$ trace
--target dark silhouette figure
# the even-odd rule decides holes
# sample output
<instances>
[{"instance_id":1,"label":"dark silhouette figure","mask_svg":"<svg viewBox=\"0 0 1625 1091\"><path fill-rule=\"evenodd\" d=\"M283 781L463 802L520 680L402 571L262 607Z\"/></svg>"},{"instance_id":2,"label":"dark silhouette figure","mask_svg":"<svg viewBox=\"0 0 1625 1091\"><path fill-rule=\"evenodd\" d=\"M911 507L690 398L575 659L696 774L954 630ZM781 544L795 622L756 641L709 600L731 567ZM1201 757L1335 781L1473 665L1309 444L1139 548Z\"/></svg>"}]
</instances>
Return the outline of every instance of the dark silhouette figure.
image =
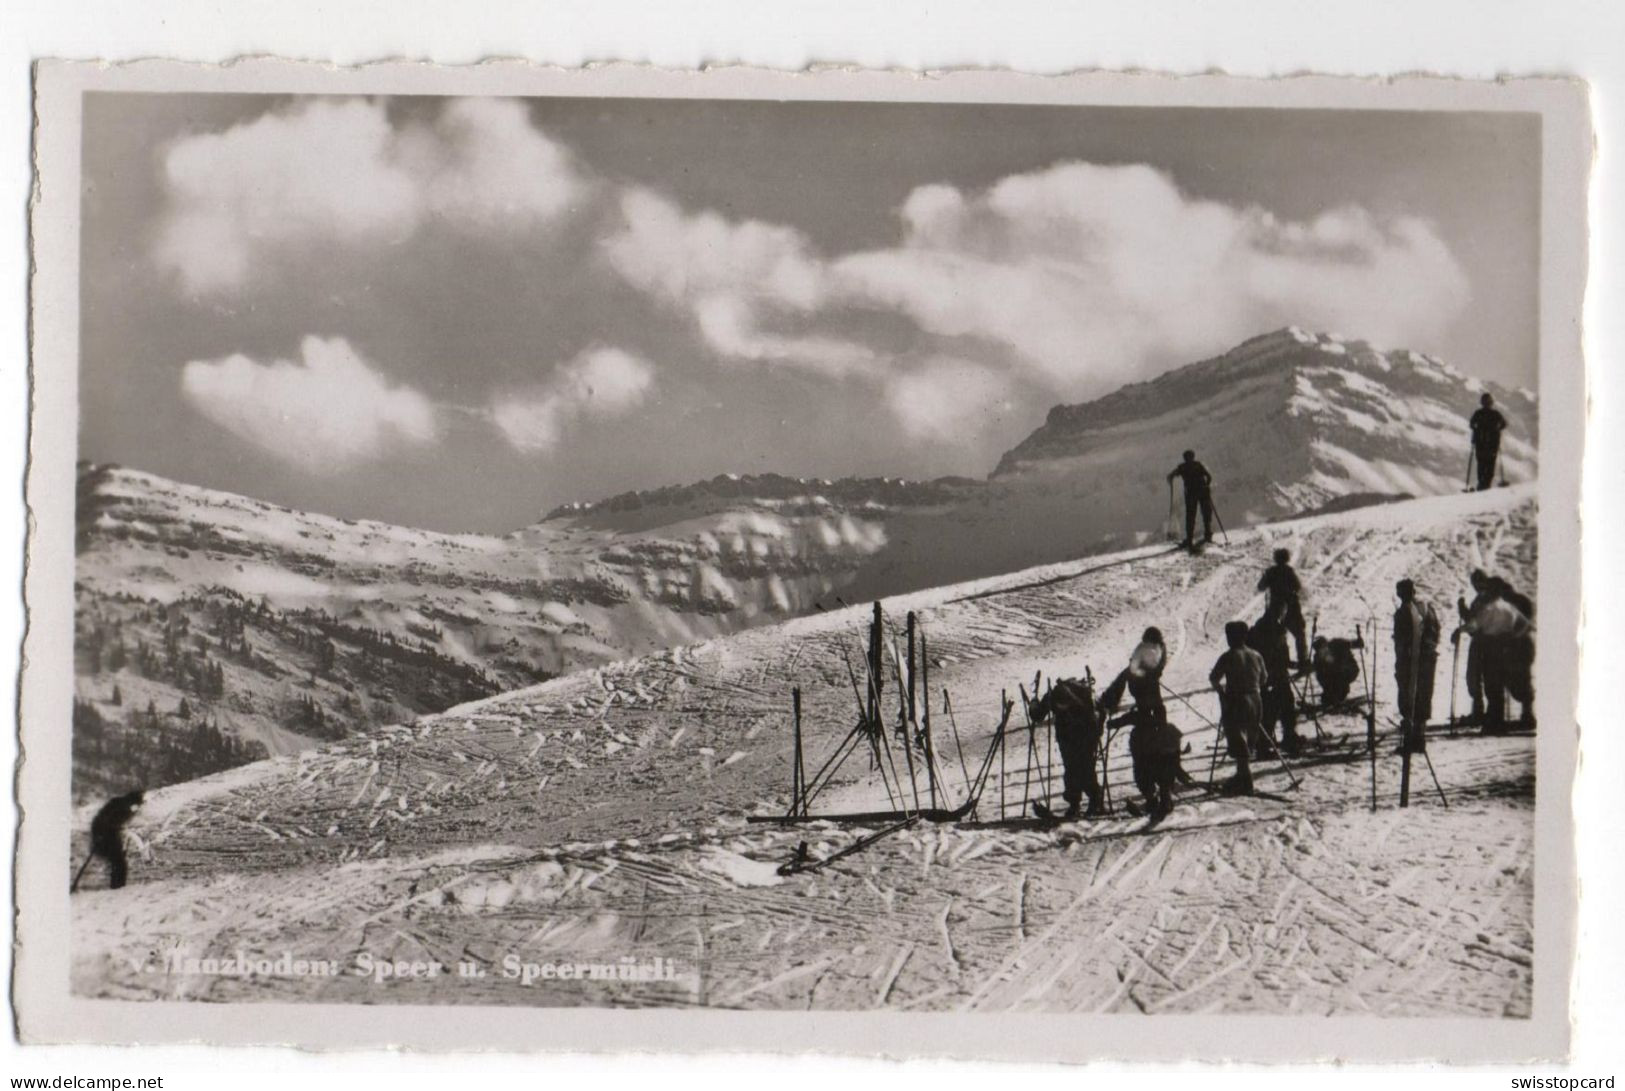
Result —
<instances>
[{"instance_id":1,"label":"dark silhouette figure","mask_svg":"<svg viewBox=\"0 0 1625 1091\"><path fill-rule=\"evenodd\" d=\"M1420 754L1426 749L1425 728L1431 718L1441 627L1436 611L1431 605L1417 600L1414 582L1403 578L1396 586L1396 594L1400 601L1393 623L1394 665L1404 750Z\"/></svg>"},{"instance_id":2,"label":"dark silhouette figure","mask_svg":"<svg viewBox=\"0 0 1625 1091\"><path fill-rule=\"evenodd\" d=\"M1480 407L1469 420L1477 469L1477 491L1483 491L1492 487L1498 458L1502 432L1507 428L1507 420L1494 406L1494 399L1488 392L1480 398Z\"/></svg>"},{"instance_id":3,"label":"dark silhouette figure","mask_svg":"<svg viewBox=\"0 0 1625 1091\"><path fill-rule=\"evenodd\" d=\"M1055 740L1061 756L1063 769L1063 797L1069 806L1064 817L1076 819L1084 796L1089 800L1085 817L1097 817L1103 813L1102 792L1097 770L1100 745L1104 728L1104 720L1097 710L1091 689L1086 683L1076 680L1062 680L1055 683L1042 698L1031 702L1028 712L1036 725L1052 714L1055 718Z\"/></svg>"},{"instance_id":4,"label":"dark silhouette figure","mask_svg":"<svg viewBox=\"0 0 1625 1091\"><path fill-rule=\"evenodd\" d=\"M1285 628L1293 638L1299 671L1306 672L1310 668L1306 626L1301 606L1302 584L1290 561L1290 552L1283 548L1274 550L1272 565L1263 572L1256 589L1267 594L1266 615Z\"/></svg>"},{"instance_id":5,"label":"dark silhouette figure","mask_svg":"<svg viewBox=\"0 0 1625 1091\"><path fill-rule=\"evenodd\" d=\"M1174 809L1174 789L1177 782L1190 780L1181 765L1182 732L1164 719L1138 723L1130 731L1129 744L1134 780L1152 816L1166 816Z\"/></svg>"},{"instance_id":6,"label":"dark silhouette figure","mask_svg":"<svg viewBox=\"0 0 1625 1091\"><path fill-rule=\"evenodd\" d=\"M1329 638L1316 636L1312 650L1312 661L1316 681L1320 689L1322 706L1329 709L1347 702L1353 683L1359 678L1360 670L1354 649L1356 644L1345 638Z\"/></svg>"},{"instance_id":7,"label":"dark silhouette figure","mask_svg":"<svg viewBox=\"0 0 1625 1091\"><path fill-rule=\"evenodd\" d=\"M1201 513L1204 533L1203 543L1211 542L1214 511L1211 495L1212 476L1196 458L1194 451L1186 450L1183 454L1183 461L1165 476L1170 483L1178 476L1182 481L1185 501L1185 535L1182 544L1186 549L1193 545L1195 521L1199 509Z\"/></svg>"},{"instance_id":8,"label":"dark silhouette figure","mask_svg":"<svg viewBox=\"0 0 1625 1091\"><path fill-rule=\"evenodd\" d=\"M1286 629L1273 615L1267 614L1251 627L1245 641L1247 646L1258 652L1265 664L1266 672L1262 696L1261 731L1253 741L1253 758L1261 759L1273 752L1276 726L1280 726L1280 747L1287 755L1295 754L1301 749L1301 741L1296 731L1296 696L1292 681Z\"/></svg>"},{"instance_id":9,"label":"dark silhouette figure","mask_svg":"<svg viewBox=\"0 0 1625 1091\"><path fill-rule=\"evenodd\" d=\"M144 802L144 791L136 790L112 799L103 806L93 818L90 829L90 852L92 858L100 857L107 863L110 889L121 889L127 882L127 861L123 840L125 827Z\"/></svg>"},{"instance_id":10,"label":"dark silhouette figure","mask_svg":"<svg viewBox=\"0 0 1625 1091\"><path fill-rule=\"evenodd\" d=\"M1224 783L1221 790L1226 794L1252 794L1253 788L1249 757L1252 744L1261 732L1262 695L1267 675L1265 662L1258 652L1246 646L1249 629L1245 622L1233 621L1225 625L1225 634L1229 649L1219 658L1210 674L1210 684L1218 691L1221 708L1221 721L1230 755L1237 767L1237 773Z\"/></svg>"}]
</instances>

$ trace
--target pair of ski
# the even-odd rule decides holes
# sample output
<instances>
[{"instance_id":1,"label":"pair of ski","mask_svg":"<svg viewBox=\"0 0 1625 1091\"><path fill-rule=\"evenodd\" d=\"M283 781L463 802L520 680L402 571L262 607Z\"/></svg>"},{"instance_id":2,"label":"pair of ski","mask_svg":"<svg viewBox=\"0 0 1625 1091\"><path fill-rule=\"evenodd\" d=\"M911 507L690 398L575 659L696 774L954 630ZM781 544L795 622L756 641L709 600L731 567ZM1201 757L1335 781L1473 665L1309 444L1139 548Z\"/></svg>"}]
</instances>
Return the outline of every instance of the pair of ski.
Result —
<instances>
[{"instance_id":1,"label":"pair of ski","mask_svg":"<svg viewBox=\"0 0 1625 1091\"><path fill-rule=\"evenodd\" d=\"M1236 794L1225 793L1219 786L1201 788L1183 797L1179 802L1192 804L1217 799L1255 798L1286 804L1291 802L1287 797L1255 788L1249 792ZM1111 819L1112 815L1078 816L1071 818L1057 813L1042 802L1034 801L1032 807L1041 827L1050 829L1071 822ZM1149 817L1151 821L1145 829L1152 829L1171 813L1153 814L1135 801L1125 801L1123 807L1128 816L1135 819Z\"/></svg>"}]
</instances>

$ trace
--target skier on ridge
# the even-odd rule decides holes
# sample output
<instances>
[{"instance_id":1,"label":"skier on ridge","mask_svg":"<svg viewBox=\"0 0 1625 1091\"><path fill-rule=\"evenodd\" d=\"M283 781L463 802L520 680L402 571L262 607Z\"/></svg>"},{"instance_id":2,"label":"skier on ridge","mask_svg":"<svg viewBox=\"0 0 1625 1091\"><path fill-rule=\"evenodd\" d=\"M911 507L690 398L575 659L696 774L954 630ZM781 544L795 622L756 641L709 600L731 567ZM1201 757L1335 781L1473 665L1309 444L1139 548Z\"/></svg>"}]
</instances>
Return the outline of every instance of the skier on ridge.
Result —
<instances>
[{"instance_id":1,"label":"skier on ridge","mask_svg":"<svg viewBox=\"0 0 1625 1091\"><path fill-rule=\"evenodd\" d=\"M1182 547L1188 549L1194 548L1194 531L1197 512L1201 512L1204 532L1203 545L1213 540L1212 529L1214 510L1211 494L1212 476L1196 458L1193 450L1185 450L1183 454L1181 463L1165 476L1171 485L1175 477L1179 477L1183 484L1185 504L1185 532Z\"/></svg>"},{"instance_id":2,"label":"skier on ridge","mask_svg":"<svg viewBox=\"0 0 1625 1091\"><path fill-rule=\"evenodd\" d=\"M1480 399L1480 408L1473 413L1469 421L1477 470L1477 491L1485 491L1493 486L1502 433L1509 424L1502 413L1494 407L1494 400L1491 394L1485 392Z\"/></svg>"}]
</instances>

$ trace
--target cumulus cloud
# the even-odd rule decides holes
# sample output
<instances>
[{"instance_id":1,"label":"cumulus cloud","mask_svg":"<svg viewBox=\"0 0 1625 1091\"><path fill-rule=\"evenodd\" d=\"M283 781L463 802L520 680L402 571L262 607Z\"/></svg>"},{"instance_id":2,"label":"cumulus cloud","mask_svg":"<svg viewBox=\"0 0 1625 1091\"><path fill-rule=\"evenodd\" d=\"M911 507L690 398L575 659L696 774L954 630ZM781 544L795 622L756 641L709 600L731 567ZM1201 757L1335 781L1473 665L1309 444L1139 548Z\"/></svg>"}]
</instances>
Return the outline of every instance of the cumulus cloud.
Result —
<instances>
[{"instance_id":1,"label":"cumulus cloud","mask_svg":"<svg viewBox=\"0 0 1625 1091\"><path fill-rule=\"evenodd\" d=\"M1166 174L1145 165L1105 166L1074 162L1004 179L973 194L943 184L917 187L900 207L900 239L886 247L825 258L794 228L685 211L659 195L636 190L622 200L622 226L605 244L610 263L627 281L690 316L705 342L724 359L764 361L836 375L867 375L881 382L896 366L944 351L976 356L983 369L968 398L985 394L992 374L1070 397L1094 396L1123 382L1226 348L1267 329L1292 324L1351 331L1385 345L1429 344L1469 301L1466 275L1430 224L1414 217L1380 217L1357 207L1332 208L1307 221L1281 221L1264 209L1190 198ZM915 332L914 348L899 354L837 330L842 317L865 311L905 319ZM897 391L921 386L907 379L890 387L889 401L901 409Z\"/></svg>"},{"instance_id":2,"label":"cumulus cloud","mask_svg":"<svg viewBox=\"0 0 1625 1091\"><path fill-rule=\"evenodd\" d=\"M306 337L302 344L300 361L276 360L263 364L240 354L213 361L194 361L185 365L181 378L182 393L200 413L233 434L289 464L312 474L336 473L377 456L393 445L423 445L435 440L438 431L434 408L426 397L409 387L392 385L342 338Z\"/></svg>"},{"instance_id":3,"label":"cumulus cloud","mask_svg":"<svg viewBox=\"0 0 1625 1091\"><path fill-rule=\"evenodd\" d=\"M560 368L547 384L529 391L508 393L495 398L490 407L491 419L514 449L529 453L547 451L558 445L571 425L581 420L606 419L622 415L643 402L654 384L654 368L645 360L617 348L601 347L587 350Z\"/></svg>"},{"instance_id":4,"label":"cumulus cloud","mask_svg":"<svg viewBox=\"0 0 1625 1091\"><path fill-rule=\"evenodd\" d=\"M782 363L835 375L874 370L882 360L873 348L845 337L775 333L766 320L787 315L815 313L834 302L828 264L815 254L805 236L793 228L750 220L735 222L709 211L691 215L662 196L643 189L630 189L621 196L622 226L604 241L604 251L612 267L630 283L667 304L690 314L704 340L725 360Z\"/></svg>"},{"instance_id":5,"label":"cumulus cloud","mask_svg":"<svg viewBox=\"0 0 1625 1091\"><path fill-rule=\"evenodd\" d=\"M1354 330L1379 344L1427 343L1461 312L1469 297L1466 276L1430 225L1412 217L1380 218L1357 207L1333 208L1307 222L1281 222L1265 210L1188 198L1166 174L1145 166L1106 166L1072 163L1004 180L970 197L946 185L920 187L904 203L902 245L843 257L832 264L833 294L903 312L932 334L986 338L1014 349L1016 359L1058 391L1097 389L1143 375L1146 370L1224 348L1269 328L1290 324Z\"/></svg>"},{"instance_id":6,"label":"cumulus cloud","mask_svg":"<svg viewBox=\"0 0 1625 1091\"><path fill-rule=\"evenodd\" d=\"M996 410L1008 407L1006 379L986 368L968 361L953 359L935 359L917 368L893 375L886 383L886 403L905 435L912 439L941 443L962 442L986 429Z\"/></svg>"},{"instance_id":7,"label":"cumulus cloud","mask_svg":"<svg viewBox=\"0 0 1625 1091\"><path fill-rule=\"evenodd\" d=\"M167 206L154 243L154 259L194 292L222 291L243 285L260 260L316 243L387 245L404 241L427 223L439 221L470 230L505 230L535 226L558 217L580 198L585 186L567 151L531 125L521 103L502 99L453 99L431 120L392 121L381 101L315 100L266 114L226 130L183 137L165 149L162 176Z\"/></svg>"}]
</instances>

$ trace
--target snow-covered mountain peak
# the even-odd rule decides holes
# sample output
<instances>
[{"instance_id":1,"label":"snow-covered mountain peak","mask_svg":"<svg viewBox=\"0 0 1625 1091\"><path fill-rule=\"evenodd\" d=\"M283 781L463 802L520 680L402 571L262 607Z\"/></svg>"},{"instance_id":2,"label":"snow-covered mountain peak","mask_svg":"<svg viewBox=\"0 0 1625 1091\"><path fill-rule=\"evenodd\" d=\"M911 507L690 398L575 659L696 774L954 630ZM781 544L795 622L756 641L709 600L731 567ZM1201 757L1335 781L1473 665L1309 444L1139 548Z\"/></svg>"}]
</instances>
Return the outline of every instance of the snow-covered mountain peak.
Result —
<instances>
[{"instance_id":1,"label":"snow-covered mountain peak","mask_svg":"<svg viewBox=\"0 0 1625 1091\"><path fill-rule=\"evenodd\" d=\"M1499 387L1467 376L1438 357L1409 350L1379 350L1366 342L1289 326L1249 340L1219 356L1185 366L1087 403L1055 406L1043 426L1005 455L994 475L996 480L1089 476L1093 481L1126 481L1129 492L1154 497L1162 492L1160 477L1191 447L1213 473L1238 519L1289 516L1355 495L1420 495L1446 493L1462 487L1469 450L1467 421L1483 392L1491 392L1511 424L1502 449L1506 477L1523 481L1535 476L1538 410L1530 392Z\"/></svg>"}]
</instances>

